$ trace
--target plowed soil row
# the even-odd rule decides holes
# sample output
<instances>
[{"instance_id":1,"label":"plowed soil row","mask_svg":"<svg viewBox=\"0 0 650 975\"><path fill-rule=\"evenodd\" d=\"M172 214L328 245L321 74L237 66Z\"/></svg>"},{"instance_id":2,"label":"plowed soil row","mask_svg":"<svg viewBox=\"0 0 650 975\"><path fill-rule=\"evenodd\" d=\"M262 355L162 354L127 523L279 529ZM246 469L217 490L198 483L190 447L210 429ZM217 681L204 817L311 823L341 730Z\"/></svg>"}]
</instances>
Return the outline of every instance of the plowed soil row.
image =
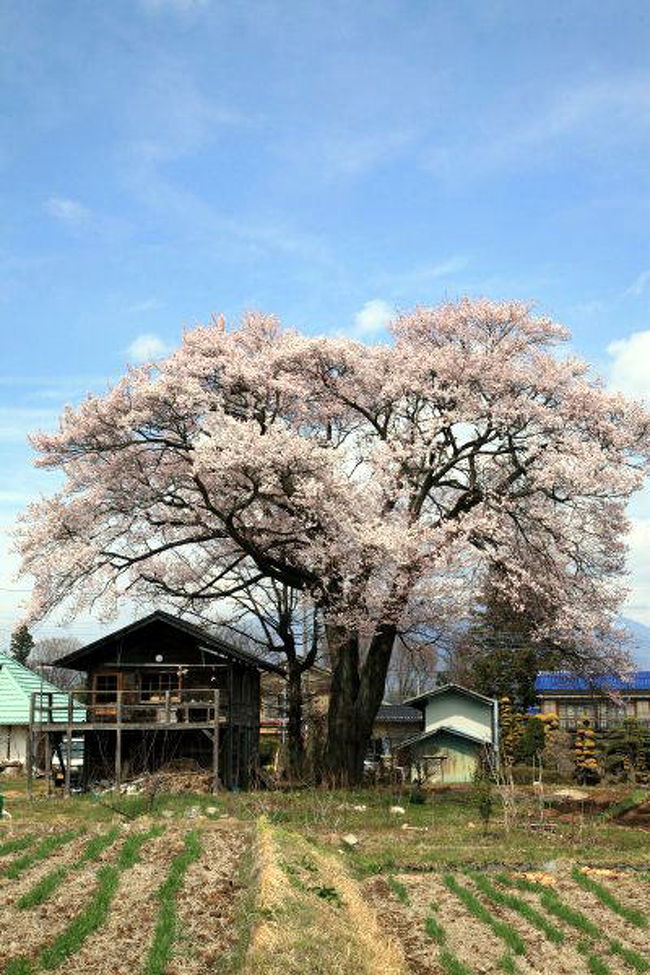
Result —
<instances>
[{"instance_id":1,"label":"plowed soil row","mask_svg":"<svg viewBox=\"0 0 650 975\"><path fill-rule=\"evenodd\" d=\"M491 928L477 918L446 886L439 874L418 875L406 874L395 878L405 891L408 904L398 897L384 877L371 878L364 883L365 894L374 906L385 930L400 938L410 970L418 975L437 975L446 971L440 960L440 946L426 932L426 917L434 916L446 933L446 946L469 971L477 973L499 972L507 947ZM552 972L556 975L581 975L590 971L584 952L586 936L574 927L551 915L546 916L566 936L563 944L553 944L545 934L514 910L494 903L482 895L467 876L458 875L457 880L472 891L489 910L493 917L510 925L521 937L526 947L525 955L513 956L517 972L521 975ZM650 930L633 925L608 908L594 895L582 889L571 877L568 868L552 878L552 888L565 904L585 914L602 932L600 939L588 941L591 951L602 959L614 975L627 975L635 969L610 950L610 939L616 939L627 948L633 949L650 963ZM601 879L623 904L650 913L650 891L630 874L618 871ZM518 891L510 891L539 911L545 913L536 893Z\"/></svg>"}]
</instances>

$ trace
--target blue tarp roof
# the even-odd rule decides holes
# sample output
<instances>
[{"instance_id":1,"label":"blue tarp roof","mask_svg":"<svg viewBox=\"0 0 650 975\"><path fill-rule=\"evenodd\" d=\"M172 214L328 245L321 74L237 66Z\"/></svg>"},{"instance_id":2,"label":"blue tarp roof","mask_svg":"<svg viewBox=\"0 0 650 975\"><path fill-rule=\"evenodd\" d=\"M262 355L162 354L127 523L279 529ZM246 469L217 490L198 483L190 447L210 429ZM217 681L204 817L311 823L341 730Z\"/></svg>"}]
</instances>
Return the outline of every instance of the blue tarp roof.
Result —
<instances>
[{"instance_id":1,"label":"blue tarp roof","mask_svg":"<svg viewBox=\"0 0 650 975\"><path fill-rule=\"evenodd\" d=\"M588 679L576 676L567 672L548 672L539 674L535 683L535 687L538 692L551 691L593 691L593 689L626 691L639 690L650 690L650 671L634 671L625 679L612 675L605 675Z\"/></svg>"}]
</instances>

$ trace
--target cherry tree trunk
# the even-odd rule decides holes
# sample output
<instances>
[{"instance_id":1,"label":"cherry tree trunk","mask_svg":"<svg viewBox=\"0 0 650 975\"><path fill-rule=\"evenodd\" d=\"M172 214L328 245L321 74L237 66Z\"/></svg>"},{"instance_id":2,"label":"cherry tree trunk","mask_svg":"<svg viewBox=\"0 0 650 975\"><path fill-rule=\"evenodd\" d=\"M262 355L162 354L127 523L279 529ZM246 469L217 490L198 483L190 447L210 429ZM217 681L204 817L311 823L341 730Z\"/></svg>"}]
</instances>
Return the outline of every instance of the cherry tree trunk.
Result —
<instances>
[{"instance_id":1,"label":"cherry tree trunk","mask_svg":"<svg viewBox=\"0 0 650 975\"><path fill-rule=\"evenodd\" d=\"M289 661L288 671L287 704L288 772L292 779L300 779L303 774L305 753L303 731L303 708L302 671L297 661Z\"/></svg>"},{"instance_id":2,"label":"cherry tree trunk","mask_svg":"<svg viewBox=\"0 0 650 975\"><path fill-rule=\"evenodd\" d=\"M364 763L376 714L383 697L387 672L395 635L395 626L379 626L371 643L364 664L360 665L359 643L356 633L345 633L334 626L327 631L333 667L328 720L328 731L326 751L326 766L332 785L349 786L358 784L363 779Z\"/></svg>"}]
</instances>

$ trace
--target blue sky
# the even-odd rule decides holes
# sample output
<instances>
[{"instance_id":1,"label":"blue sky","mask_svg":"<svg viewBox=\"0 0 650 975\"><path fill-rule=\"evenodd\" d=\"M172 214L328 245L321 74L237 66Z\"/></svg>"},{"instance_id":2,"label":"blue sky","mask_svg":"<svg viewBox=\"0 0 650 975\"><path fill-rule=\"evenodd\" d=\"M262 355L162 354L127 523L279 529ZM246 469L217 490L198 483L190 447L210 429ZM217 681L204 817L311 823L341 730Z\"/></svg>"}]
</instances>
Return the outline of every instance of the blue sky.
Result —
<instances>
[{"instance_id":1,"label":"blue sky","mask_svg":"<svg viewBox=\"0 0 650 975\"><path fill-rule=\"evenodd\" d=\"M259 307L302 329L378 336L390 310L466 294L529 298L572 329L574 349L597 364L611 383L641 396L650 386L650 6L639 2L373 1L112 0L108 3L5 0L0 8L0 156L2 211L0 298L3 337L0 373L0 524L6 528L29 497L53 487L52 478L33 472L24 437L29 430L52 425L62 406L120 374L126 364L177 343L182 328L219 311L236 318L246 308ZM646 497L634 505L629 616L650 624L650 521ZM7 554L0 565L0 635L19 616L13 558ZM80 636L93 629L91 621L76 624Z\"/></svg>"}]
</instances>

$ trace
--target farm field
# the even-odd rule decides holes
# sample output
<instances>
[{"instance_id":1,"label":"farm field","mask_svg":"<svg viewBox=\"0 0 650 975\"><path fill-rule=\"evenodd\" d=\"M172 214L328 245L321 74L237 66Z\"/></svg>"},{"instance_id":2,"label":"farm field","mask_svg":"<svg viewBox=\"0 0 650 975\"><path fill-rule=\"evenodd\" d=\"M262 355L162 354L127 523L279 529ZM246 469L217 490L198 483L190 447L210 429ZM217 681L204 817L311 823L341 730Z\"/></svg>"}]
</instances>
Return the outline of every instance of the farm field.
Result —
<instances>
[{"instance_id":1,"label":"farm field","mask_svg":"<svg viewBox=\"0 0 650 975\"><path fill-rule=\"evenodd\" d=\"M13 819L0 833L0 971L10 975L34 975L39 972L174 975L220 972L259 975L324 973L521 973L650 973L650 831L620 824L595 801L569 814L550 809L535 827L535 803L522 789L517 825L507 830L497 817L484 833L467 792L451 789L428 797L425 804L411 804L401 793L374 791L225 794L216 797L197 794L26 800L19 789L5 789ZM630 790L621 790L617 809L625 809Z\"/></svg>"}]
</instances>

